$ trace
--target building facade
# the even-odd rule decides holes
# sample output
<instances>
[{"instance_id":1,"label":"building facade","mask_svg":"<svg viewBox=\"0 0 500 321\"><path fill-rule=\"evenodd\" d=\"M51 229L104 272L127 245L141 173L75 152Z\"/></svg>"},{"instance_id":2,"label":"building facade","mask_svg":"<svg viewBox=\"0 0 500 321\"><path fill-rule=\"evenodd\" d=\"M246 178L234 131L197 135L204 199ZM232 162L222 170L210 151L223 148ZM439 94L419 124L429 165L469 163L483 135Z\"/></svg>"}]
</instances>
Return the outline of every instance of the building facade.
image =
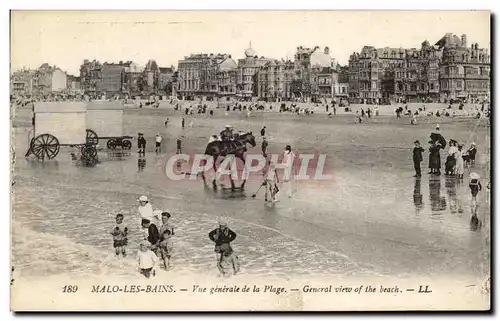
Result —
<instances>
[{"instance_id":1,"label":"building facade","mask_svg":"<svg viewBox=\"0 0 500 321\"><path fill-rule=\"evenodd\" d=\"M173 93L173 81L175 70L176 69L172 66L170 67L160 67L159 69L158 88L159 93L163 95L171 96Z\"/></svg>"},{"instance_id":2,"label":"building facade","mask_svg":"<svg viewBox=\"0 0 500 321\"><path fill-rule=\"evenodd\" d=\"M51 66L47 63L43 63L37 71L38 75L38 92L45 94L53 92L61 92L67 90L67 74L59 68L55 66Z\"/></svg>"},{"instance_id":3,"label":"building facade","mask_svg":"<svg viewBox=\"0 0 500 321\"><path fill-rule=\"evenodd\" d=\"M67 75L67 88L68 92L73 93L79 93L81 92L81 88L80 84L81 84L80 78L72 75Z\"/></svg>"},{"instance_id":4,"label":"building facade","mask_svg":"<svg viewBox=\"0 0 500 321\"><path fill-rule=\"evenodd\" d=\"M159 80L160 70L155 60L149 60L144 69L143 75L143 93L149 95L158 93L159 85Z\"/></svg>"},{"instance_id":5,"label":"building facade","mask_svg":"<svg viewBox=\"0 0 500 321\"><path fill-rule=\"evenodd\" d=\"M126 65L121 62L117 64L113 63L109 63L105 62L101 68L100 75L100 79L97 79L96 86L96 91L100 94L106 94L106 96L111 96L122 93L122 87L124 76L124 72Z\"/></svg>"},{"instance_id":6,"label":"building facade","mask_svg":"<svg viewBox=\"0 0 500 321\"><path fill-rule=\"evenodd\" d=\"M237 73L236 84L237 94L236 94L238 98L245 100L251 99L251 97L257 96L258 92L256 84L257 81L256 76L260 68L273 59L261 57L259 58L256 53L252 48L250 42L249 48L244 51L245 58L238 60Z\"/></svg>"},{"instance_id":7,"label":"building facade","mask_svg":"<svg viewBox=\"0 0 500 321\"><path fill-rule=\"evenodd\" d=\"M451 34L447 34L433 46L426 40L421 45L420 49L386 48L377 49L371 46L366 46L358 53L353 53L349 60L349 98L352 103L362 103L421 102L443 102L452 99L470 100L475 99L484 99L489 93L489 78L490 58L486 49L476 49L477 45L467 48L467 35L462 35L461 39Z\"/></svg>"},{"instance_id":8,"label":"building facade","mask_svg":"<svg viewBox=\"0 0 500 321\"><path fill-rule=\"evenodd\" d=\"M293 81L292 90L295 97L304 101L319 101L328 97L332 98L332 82L333 72L336 68L336 61L330 56L329 47L325 47L323 51L317 46L313 48L307 48L298 46L294 58L294 65L295 73Z\"/></svg>"},{"instance_id":9,"label":"building facade","mask_svg":"<svg viewBox=\"0 0 500 321\"><path fill-rule=\"evenodd\" d=\"M218 90L218 75L219 65L231 55L224 54L191 54L178 62L178 87L177 92L181 99L195 99L195 97L203 96L209 99L213 99L217 96Z\"/></svg>"},{"instance_id":10,"label":"building facade","mask_svg":"<svg viewBox=\"0 0 500 321\"><path fill-rule=\"evenodd\" d=\"M36 94L38 87L38 72L35 70L24 69L15 72L11 75L11 79L10 83L11 87L11 95L29 95Z\"/></svg>"},{"instance_id":11,"label":"building facade","mask_svg":"<svg viewBox=\"0 0 500 321\"><path fill-rule=\"evenodd\" d=\"M295 76L295 66L293 62L289 61L283 61L273 60L259 68L257 75L257 85L259 98L269 101L279 102L286 100L290 100L293 98L292 83Z\"/></svg>"},{"instance_id":12,"label":"building facade","mask_svg":"<svg viewBox=\"0 0 500 321\"><path fill-rule=\"evenodd\" d=\"M95 60L90 61L86 59L80 67L80 86L83 91L90 94L95 93L97 88L97 84L101 78L101 72L102 66L100 62Z\"/></svg>"},{"instance_id":13,"label":"building facade","mask_svg":"<svg viewBox=\"0 0 500 321\"><path fill-rule=\"evenodd\" d=\"M124 88L123 95L130 97L134 97L142 94L143 88L144 90L143 79L144 67L132 61L127 61L125 64L123 82L122 87Z\"/></svg>"},{"instance_id":14,"label":"building facade","mask_svg":"<svg viewBox=\"0 0 500 321\"><path fill-rule=\"evenodd\" d=\"M440 97L442 101L456 100L481 101L490 99L490 70L491 58L487 49L479 48L478 43L473 43L468 48L466 35L462 35L460 39L456 36L451 34L447 34L435 44L443 50L442 58L439 71Z\"/></svg>"},{"instance_id":15,"label":"building facade","mask_svg":"<svg viewBox=\"0 0 500 321\"><path fill-rule=\"evenodd\" d=\"M234 60L230 56L220 64L218 70L218 97L232 97L236 96L237 92L237 74L238 66Z\"/></svg>"}]
</instances>

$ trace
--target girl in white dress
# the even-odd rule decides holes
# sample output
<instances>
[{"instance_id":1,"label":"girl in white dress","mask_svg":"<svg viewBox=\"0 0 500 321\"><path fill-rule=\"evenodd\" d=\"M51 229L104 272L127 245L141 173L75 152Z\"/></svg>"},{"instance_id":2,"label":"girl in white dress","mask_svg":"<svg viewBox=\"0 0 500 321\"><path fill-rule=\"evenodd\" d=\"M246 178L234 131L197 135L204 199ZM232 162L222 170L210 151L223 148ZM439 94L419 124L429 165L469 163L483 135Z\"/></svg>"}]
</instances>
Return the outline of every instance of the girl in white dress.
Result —
<instances>
[{"instance_id":1,"label":"girl in white dress","mask_svg":"<svg viewBox=\"0 0 500 321\"><path fill-rule=\"evenodd\" d=\"M461 144L458 146L458 150L454 155L456 159L455 169L455 173L458 179L463 179L464 169L463 150L463 144Z\"/></svg>"}]
</instances>

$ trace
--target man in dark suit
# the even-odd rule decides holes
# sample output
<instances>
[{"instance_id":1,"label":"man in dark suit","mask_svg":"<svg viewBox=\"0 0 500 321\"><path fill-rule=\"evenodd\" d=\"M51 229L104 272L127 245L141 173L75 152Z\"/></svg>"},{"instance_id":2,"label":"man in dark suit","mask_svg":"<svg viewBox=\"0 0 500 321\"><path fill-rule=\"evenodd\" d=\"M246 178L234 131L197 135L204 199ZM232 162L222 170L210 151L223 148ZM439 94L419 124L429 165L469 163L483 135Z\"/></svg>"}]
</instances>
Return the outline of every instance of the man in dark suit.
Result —
<instances>
[{"instance_id":1,"label":"man in dark suit","mask_svg":"<svg viewBox=\"0 0 500 321\"><path fill-rule=\"evenodd\" d=\"M424 150L420 145L419 141L418 140L414 142L414 144L415 146L413 150L413 161L416 174L415 173L414 177L421 177L421 171L420 164L423 160L423 158L422 154L424 151Z\"/></svg>"}]
</instances>

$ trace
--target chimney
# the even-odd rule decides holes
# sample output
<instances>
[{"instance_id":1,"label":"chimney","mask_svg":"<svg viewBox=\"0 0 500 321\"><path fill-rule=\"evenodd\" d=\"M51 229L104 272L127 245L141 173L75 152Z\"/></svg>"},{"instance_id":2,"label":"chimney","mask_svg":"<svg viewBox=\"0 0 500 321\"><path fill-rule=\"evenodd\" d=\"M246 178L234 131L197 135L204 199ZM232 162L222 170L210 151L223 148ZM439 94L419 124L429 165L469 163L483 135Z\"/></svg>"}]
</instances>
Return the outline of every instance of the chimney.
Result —
<instances>
[{"instance_id":1,"label":"chimney","mask_svg":"<svg viewBox=\"0 0 500 321\"><path fill-rule=\"evenodd\" d=\"M462 47L465 47L466 49L467 45L467 38L466 34L462 34L461 39L461 43Z\"/></svg>"},{"instance_id":2,"label":"chimney","mask_svg":"<svg viewBox=\"0 0 500 321\"><path fill-rule=\"evenodd\" d=\"M445 43L446 45L450 45L451 43L451 42L453 35L452 33L446 33L445 36Z\"/></svg>"}]
</instances>

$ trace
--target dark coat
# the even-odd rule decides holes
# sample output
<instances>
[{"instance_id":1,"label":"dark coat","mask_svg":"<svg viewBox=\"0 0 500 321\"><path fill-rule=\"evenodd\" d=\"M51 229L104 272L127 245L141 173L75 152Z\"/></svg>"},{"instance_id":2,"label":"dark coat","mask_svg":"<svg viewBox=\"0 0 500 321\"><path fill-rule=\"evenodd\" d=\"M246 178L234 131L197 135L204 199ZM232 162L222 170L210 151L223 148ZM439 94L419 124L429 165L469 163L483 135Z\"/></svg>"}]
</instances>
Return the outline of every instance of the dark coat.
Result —
<instances>
[{"instance_id":1,"label":"dark coat","mask_svg":"<svg viewBox=\"0 0 500 321\"><path fill-rule=\"evenodd\" d=\"M429 149L430 152L429 157L429 168L434 169L439 169L441 168L440 149L442 147L436 146L431 146Z\"/></svg>"},{"instance_id":2,"label":"dark coat","mask_svg":"<svg viewBox=\"0 0 500 321\"><path fill-rule=\"evenodd\" d=\"M217 253L232 252L232 249L230 245L230 242L234 241L236 237L236 233L231 230L228 227L225 232L224 232L220 227L213 230L209 233L209 237L214 243L215 241L215 247L214 251Z\"/></svg>"},{"instance_id":3,"label":"dark coat","mask_svg":"<svg viewBox=\"0 0 500 321\"><path fill-rule=\"evenodd\" d=\"M148 239L147 239L152 245L156 245L160 239L160 237L158 229L156 225L154 224L150 224L148 228Z\"/></svg>"},{"instance_id":4,"label":"dark coat","mask_svg":"<svg viewBox=\"0 0 500 321\"><path fill-rule=\"evenodd\" d=\"M413 152L413 161L414 163L418 163L423 161L423 157L422 154L424 151L425 150L421 147L414 147Z\"/></svg>"}]
</instances>

